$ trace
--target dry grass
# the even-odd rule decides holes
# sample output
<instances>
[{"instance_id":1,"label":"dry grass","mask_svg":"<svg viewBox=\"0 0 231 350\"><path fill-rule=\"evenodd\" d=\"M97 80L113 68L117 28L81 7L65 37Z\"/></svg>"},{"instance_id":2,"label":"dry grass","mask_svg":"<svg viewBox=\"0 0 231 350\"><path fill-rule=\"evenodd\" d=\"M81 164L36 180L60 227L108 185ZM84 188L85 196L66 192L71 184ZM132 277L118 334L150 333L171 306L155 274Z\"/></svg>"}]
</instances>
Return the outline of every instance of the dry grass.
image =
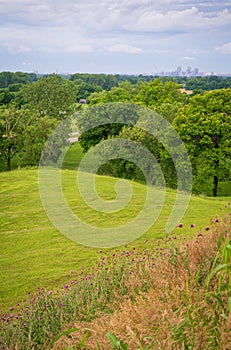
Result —
<instances>
[{"instance_id":1,"label":"dry grass","mask_svg":"<svg viewBox=\"0 0 231 350\"><path fill-rule=\"evenodd\" d=\"M77 322L68 326L80 328L80 331L73 333L70 338L62 337L55 346L54 350L60 350L72 345L74 349L99 349L97 341L101 349L112 349L110 343L106 336L109 331L125 342L130 350L141 349L214 349L227 350L231 348L230 338L231 322L231 314L227 310L227 301L230 294L230 287L219 293L220 302L216 299L217 291L217 277L213 278L209 286L209 290L205 288L205 280L210 271L211 265L217 253L217 241L222 231L226 230L226 236L230 231L230 217L202 236L200 232L196 238L156 260L154 266L148 258L143 271L139 270L135 273L127 275L128 283L133 290L144 281L142 273L147 273L151 287L147 293L139 293L134 302L129 295L122 297L118 295L117 301L113 306L115 312L110 315L103 314L98 318L90 322ZM77 347L87 332L89 337L82 347ZM221 314L221 310L228 315L226 319Z\"/></svg>"}]
</instances>

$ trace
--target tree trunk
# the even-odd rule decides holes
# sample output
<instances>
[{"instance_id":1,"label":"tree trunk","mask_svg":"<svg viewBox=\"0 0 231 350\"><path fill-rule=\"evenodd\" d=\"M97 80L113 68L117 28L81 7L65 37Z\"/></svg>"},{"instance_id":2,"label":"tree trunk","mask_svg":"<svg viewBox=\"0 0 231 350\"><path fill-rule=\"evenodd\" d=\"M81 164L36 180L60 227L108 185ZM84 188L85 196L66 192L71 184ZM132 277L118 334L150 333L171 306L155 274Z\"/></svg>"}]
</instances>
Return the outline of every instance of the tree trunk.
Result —
<instances>
[{"instance_id":1,"label":"tree trunk","mask_svg":"<svg viewBox=\"0 0 231 350\"><path fill-rule=\"evenodd\" d=\"M7 163L7 171L11 171L11 147L8 147Z\"/></svg>"},{"instance_id":2,"label":"tree trunk","mask_svg":"<svg viewBox=\"0 0 231 350\"><path fill-rule=\"evenodd\" d=\"M218 184L219 180L217 176L214 176L213 181L213 196L216 197L217 196L218 188Z\"/></svg>"},{"instance_id":3,"label":"tree trunk","mask_svg":"<svg viewBox=\"0 0 231 350\"><path fill-rule=\"evenodd\" d=\"M219 179L217 175L214 175L213 180L213 196L215 197L217 196L218 188ZM216 160L215 163L216 167L216 171L218 172L219 164L219 160Z\"/></svg>"}]
</instances>

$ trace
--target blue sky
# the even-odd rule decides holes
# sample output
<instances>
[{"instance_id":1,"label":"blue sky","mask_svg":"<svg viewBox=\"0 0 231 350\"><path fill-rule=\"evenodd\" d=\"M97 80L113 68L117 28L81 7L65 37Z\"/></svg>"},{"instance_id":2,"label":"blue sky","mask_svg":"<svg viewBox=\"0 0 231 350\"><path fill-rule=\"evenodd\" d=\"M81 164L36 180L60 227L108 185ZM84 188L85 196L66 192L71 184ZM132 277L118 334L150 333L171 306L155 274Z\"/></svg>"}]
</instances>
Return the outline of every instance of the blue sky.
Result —
<instances>
[{"instance_id":1,"label":"blue sky","mask_svg":"<svg viewBox=\"0 0 231 350\"><path fill-rule=\"evenodd\" d=\"M230 73L231 69L231 1L220 1L156 0L92 0L88 1L70 0L0 0L0 71L8 70L13 71L37 71L41 73L62 72L71 72L149 74L155 72L175 70L176 66L189 67L199 67L200 71Z\"/></svg>"}]
</instances>

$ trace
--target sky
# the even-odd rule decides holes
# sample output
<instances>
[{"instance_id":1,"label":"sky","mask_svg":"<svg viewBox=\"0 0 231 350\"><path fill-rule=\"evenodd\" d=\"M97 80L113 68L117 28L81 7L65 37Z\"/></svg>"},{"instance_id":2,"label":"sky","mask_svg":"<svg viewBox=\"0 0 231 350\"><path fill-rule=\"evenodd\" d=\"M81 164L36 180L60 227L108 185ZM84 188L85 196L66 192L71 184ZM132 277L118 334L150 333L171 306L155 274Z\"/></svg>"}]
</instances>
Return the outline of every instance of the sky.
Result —
<instances>
[{"instance_id":1,"label":"sky","mask_svg":"<svg viewBox=\"0 0 231 350\"><path fill-rule=\"evenodd\" d=\"M200 68L200 72L231 73L231 1L181 0L81 0L0 0L0 71L19 71L45 73L72 73L76 72L126 74L152 74L158 72L175 70L179 65L185 70L188 66Z\"/></svg>"}]
</instances>

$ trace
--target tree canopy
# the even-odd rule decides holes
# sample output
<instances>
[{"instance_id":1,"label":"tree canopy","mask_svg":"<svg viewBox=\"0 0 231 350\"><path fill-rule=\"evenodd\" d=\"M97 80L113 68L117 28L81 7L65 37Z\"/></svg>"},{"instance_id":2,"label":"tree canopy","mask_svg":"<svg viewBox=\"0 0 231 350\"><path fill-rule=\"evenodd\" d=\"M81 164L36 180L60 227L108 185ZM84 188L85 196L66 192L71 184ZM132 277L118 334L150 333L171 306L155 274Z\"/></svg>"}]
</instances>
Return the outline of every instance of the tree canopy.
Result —
<instances>
[{"instance_id":1,"label":"tree canopy","mask_svg":"<svg viewBox=\"0 0 231 350\"><path fill-rule=\"evenodd\" d=\"M231 174L231 136L231 89L223 89L192 97L189 104L180 109L173 123L174 126L184 142L188 150L194 170L194 188L197 192L201 192L212 187L213 195L216 196L217 194L219 180L230 178ZM209 182L210 178L213 178L213 183Z\"/></svg>"},{"instance_id":2,"label":"tree canopy","mask_svg":"<svg viewBox=\"0 0 231 350\"><path fill-rule=\"evenodd\" d=\"M65 81L60 77L54 74L29 85L25 85L22 89L22 96L25 103L28 107L36 110L42 115L48 115L56 118L61 120L65 116L73 112L72 106L76 101L76 94L77 90L76 86L73 82L69 81Z\"/></svg>"}]
</instances>

